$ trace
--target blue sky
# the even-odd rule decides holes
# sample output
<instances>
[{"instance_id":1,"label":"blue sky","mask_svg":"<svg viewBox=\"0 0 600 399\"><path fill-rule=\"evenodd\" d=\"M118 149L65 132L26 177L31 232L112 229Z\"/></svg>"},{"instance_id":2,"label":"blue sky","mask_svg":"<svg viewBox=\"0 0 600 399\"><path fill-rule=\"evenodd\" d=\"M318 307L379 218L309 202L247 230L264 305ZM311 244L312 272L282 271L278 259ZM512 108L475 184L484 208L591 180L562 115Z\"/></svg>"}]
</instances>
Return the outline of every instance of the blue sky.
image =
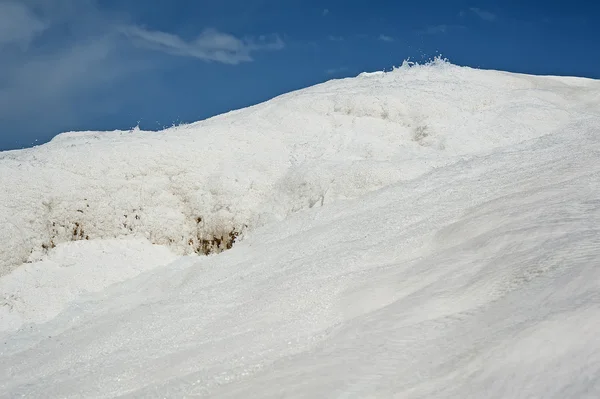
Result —
<instances>
[{"instance_id":1,"label":"blue sky","mask_svg":"<svg viewBox=\"0 0 600 399\"><path fill-rule=\"evenodd\" d=\"M363 71L383 70L400 65L404 59L422 62L440 53L455 64L536 74L572 75L600 78L600 54L597 40L600 36L600 3L591 1L494 1L426 0L408 2L387 0L76 0L0 0L0 150L28 147L43 143L62 131L128 129L139 123L142 129L154 130L183 122L190 122L266 100L280 94L334 78L353 76Z\"/></svg>"}]
</instances>

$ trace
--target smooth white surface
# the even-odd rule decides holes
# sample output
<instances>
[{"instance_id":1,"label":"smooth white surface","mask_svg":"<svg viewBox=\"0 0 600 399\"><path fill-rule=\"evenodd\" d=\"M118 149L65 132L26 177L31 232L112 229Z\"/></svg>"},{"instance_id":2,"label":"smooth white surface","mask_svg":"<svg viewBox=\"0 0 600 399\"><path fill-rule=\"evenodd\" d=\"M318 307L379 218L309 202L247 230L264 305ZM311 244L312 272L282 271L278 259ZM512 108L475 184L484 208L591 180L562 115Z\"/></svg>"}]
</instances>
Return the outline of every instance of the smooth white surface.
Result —
<instances>
[{"instance_id":1,"label":"smooth white surface","mask_svg":"<svg viewBox=\"0 0 600 399\"><path fill-rule=\"evenodd\" d=\"M0 310L0 394L6 397L371 397L432 398L599 397L600 393L600 133L600 82L573 78L537 77L471 69L440 62L322 84L257 106L165 132L71 133L35 149L0 154L2 193L0 216L14 228L2 229L4 275L0 280L6 310ZM167 245L178 254L190 253L184 242L196 233L195 216L202 215L206 231L225 226L249 225L246 236L232 250L210 257L178 257L150 242ZM70 242L68 227L55 235L58 246L46 255L37 248L53 234L47 221L82 224L91 241ZM124 211L134 214L133 231L120 229ZM18 265L28 258L42 262Z\"/></svg>"},{"instance_id":2,"label":"smooth white surface","mask_svg":"<svg viewBox=\"0 0 600 399\"><path fill-rule=\"evenodd\" d=\"M22 265L11 273L0 279L2 297L0 297L0 327L14 329L25 323L39 323L47 321L59 314L69 302L89 293L100 292L112 284L134 277L147 270L171 263L178 257L164 247L150 244L147 240L141 239L81 241L60 244L42 261Z\"/></svg>"}]
</instances>

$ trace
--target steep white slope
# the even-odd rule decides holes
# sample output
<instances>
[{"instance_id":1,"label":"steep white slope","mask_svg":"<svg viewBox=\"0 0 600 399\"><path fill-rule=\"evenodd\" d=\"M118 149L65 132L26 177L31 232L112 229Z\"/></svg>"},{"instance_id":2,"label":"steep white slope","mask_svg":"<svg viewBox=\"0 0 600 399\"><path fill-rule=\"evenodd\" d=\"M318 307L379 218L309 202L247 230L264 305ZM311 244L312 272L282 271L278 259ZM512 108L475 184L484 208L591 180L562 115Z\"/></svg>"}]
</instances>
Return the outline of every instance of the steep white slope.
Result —
<instances>
[{"instance_id":1,"label":"steep white slope","mask_svg":"<svg viewBox=\"0 0 600 399\"><path fill-rule=\"evenodd\" d=\"M189 257L117 285L78 302L47 324L25 326L17 332L0 334L0 392L7 397L300 397L509 398L520 397L599 397L600 341L596 328L600 325L600 178L598 117L572 125L539 139L432 171L421 178L399 183L357 199L296 213L282 222L258 230L227 253L205 258Z\"/></svg>"},{"instance_id":2,"label":"steep white slope","mask_svg":"<svg viewBox=\"0 0 600 399\"><path fill-rule=\"evenodd\" d=\"M33 149L0 153L0 205L0 276L24 262L40 260L49 248L66 241L137 235L182 254L220 251L212 237L223 237L220 248L243 231L283 218L296 211L360 195L417 176L466 156L549 134L585 116L581 103L598 101L598 82L504 74L491 71L477 71L438 61L428 66L403 67L386 74L364 74L357 78L334 81L285 95L260 105L189 125L158 132L89 132L61 134L50 143Z\"/></svg>"}]
</instances>

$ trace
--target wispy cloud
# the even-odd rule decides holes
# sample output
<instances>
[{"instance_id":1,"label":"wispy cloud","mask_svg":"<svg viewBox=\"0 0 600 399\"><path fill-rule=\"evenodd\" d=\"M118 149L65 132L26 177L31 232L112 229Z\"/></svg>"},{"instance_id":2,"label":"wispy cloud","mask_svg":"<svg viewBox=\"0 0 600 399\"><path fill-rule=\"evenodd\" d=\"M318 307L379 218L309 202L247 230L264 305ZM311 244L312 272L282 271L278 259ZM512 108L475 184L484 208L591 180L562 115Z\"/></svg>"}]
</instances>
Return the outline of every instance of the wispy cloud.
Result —
<instances>
[{"instance_id":1,"label":"wispy cloud","mask_svg":"<svg viewBox=\"0 0 600 399\"><path fill-rule=\"evenodd\" d=\"M15 45L27 47L33 39L47 28L47 25L35 15L22 3L10 2L0 2L0 46Z\"/></svg>"},{"instance_id":2,"label":"wispy cloud","mask_svg":"<svg viewBox=\"0 0 600 399\"><path fill-rule=\"evenodd\" d=\"M443 34L447 32L448 30L448 25L444 24L440 24L442 25L430 26L426 27L426 28L419 31L418 33L421 34L433 35L438 34Z\"/></svg>"},{"instance_id":3,"label":"wispy cloud","mask_svg":"<svg viewBox=\"0 0 600 399\"><path fill-rule=\"evenodd\" d=\"M110 12L98 7L97 0L0 0L0 131L31 132L67 129L85 118L106 112L108 106L119 107L120 98L109 98L110 88L122 82L127 82L167 63L168 59L157 59L156 51L176 56L192 57L202 62L218 62L226 64L235 64L252 61L258 52L282 49L285 43L277 36L262 36L251 38L238 37L212 29L201 30L193 40L185 40L171 33L150 30L135 25L128 17Z\"/></svg>"},{"instance_id":4,"label":"wispy cloud","mask_svg":"<svg viewBox=\"0 0 600 399\"><path fill-rule=\"evenodd\" d=\"M0 4L0 97L0 118L3 122L2 127L17 126L19 131L34 131L40 129L64 128L66 120L74 121L82 112L80 102L75 106L77 96L82 93L89 93L130 72L132 68L131 59L119 57L119 38L114 33L112 19L98 12L92 0L56 0L51 3L37 0L1 1Z\"/></svg>"},{"instance_id":5,"label":"wispy cloud","mask_svg":"<svg viewBox=\"0 0 600 399\"><path fill-rule=\"evenodd\" d=\"M383 34L381 34L378 38L378 40L386 42L393 42L394 40L395 39L391 37Z\"/></svg>"},{"instance_id":6,"label":"wispy cloud","mask_svg":"<svg viewBox=\"0 0 600 399\"><path fill-rule=\"evenodd\" d=\"M469 11L473 13L481 19L485 21L491 22L496 21L497 17L494 13L475 7L471 7L473 8L469 8ZM461 16L465 16L466 14L465 12L461 12Z\"/></svg>"},{"instance_id":7,"label":"wispy cloud","mask_svg":"<svg viewBox=\"0 0 600 399\"><path fill-rule=\"evenodd\" d=\"M439 24L441 25L429 26L416 32L421 35L430 35L445 34L454 31L459 30L463 30L468 29L462 25L455 25Z\"/></svg>"},{"instance_id":8,"label":"wispy cloud","mask_svg":"<svg viewBox=\"0 0 600 399\"><path fill-rule=\"evenodd\" d=\"M157 31L152 31L135 26L130 26L120 30L137 46L167 53L173 55L191 57L207 61L214 61L229 64L237 64L252 61L252 52L271 50L280 50L284 48L284 43L278 36L241 39L229 34L212 29L206 29L192 41L186 41L174 34Z\"/></svg>"},{"instance_id":9,"label":"wispy cloud","mask_svg":"<svg viewBox=\"0 0 600 399\"><path fill-rule=\"evenodd\" d=\"M322 12L322 16L327 16L329 13L329 9L324 9Z\"/></svg>"},{"instance_id":10,"label":"wispy cloud","mask_svg":"<svg viewBox=\"0 0 600 399\"><path fill-rule=\"evenodd\" d=\"M340 42L345 40L346 39L342 36L329 35L328 38L329 41Z\"/></svg>"}]
</instances>

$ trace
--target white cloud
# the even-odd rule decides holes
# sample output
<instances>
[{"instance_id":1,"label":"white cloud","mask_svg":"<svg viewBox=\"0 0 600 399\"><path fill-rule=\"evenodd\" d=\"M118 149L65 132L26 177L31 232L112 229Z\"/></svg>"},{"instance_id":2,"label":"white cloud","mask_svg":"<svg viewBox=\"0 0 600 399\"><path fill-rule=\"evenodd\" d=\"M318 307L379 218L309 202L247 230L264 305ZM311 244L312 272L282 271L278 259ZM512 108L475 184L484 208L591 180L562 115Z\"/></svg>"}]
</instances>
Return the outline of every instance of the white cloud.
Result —
<instances>
[{"instance_id":1,"label":"white cloud","mask_svg":"<svg viewBox=\"0 0 600 399\"><path fill-rule=\"evenodd\" d=\"M486 21L491 22L496 20L496 15L488 11L484 10L474 7L468 9L475 14L481 19Z\"/></svg>"},{"instance_id":2,"label":"white cloud","mask_svg":"<svg viewBox=\"0 0 600 399\"><path fill-rule=\"evenodd\" d=\"M75 128L85 128L82 122L117 110L137 94L113 97L115 85L121 85L149 76L150 70L168 65L169 59L156 57L155 50L174 55L192 57L204 62L214 61L229 64L251 61L256 52L283 49L284 43L278 36L250 38L240 38L214 30L204 30L193 40L187 41L171 33L151 31L135 26L127 16L107 12L97 6L96 0L0 0L0 131L27 140L36 138L47 139L49 134Z\"/></svg>"},{"instance_id":3,"label":"white cloud","mask_svg":"<svg viewBox=\"0 0 600 399\"><path fill-rule=\"evenodd\" d=\"M114 38L108 36L91 38L73 43L69 47L13 58L12 62L0 62L0 118L3 122L1 126L4 130L10 128L12 134L36 135L39 139L41 134L57 133L62 130L70 129L92 115L99 115L110 112L110 107L119 107L119 98L114 98L106 105L108 90L118 82L148 68L145 63L122 57L116 53Z\"/></svg>"},{"instance_id":4,"label":"white cloud","mask_svg":"<svg viewBox=\"0 0 600 399\"><path fill-rule=\"evenodd\" d=\"M33 39L47 28L47 25L35 15L22 3L10 2L0 2L0 46L12 44L16 44L23 47L27 47Z\"/></svg>"},{"instance_id":5,"label":"white cloud","mask_svg":"<svg viewBox=\"0 0 600 399\"><path fill-rule=\"evenodd\" d=\"M0 128L13 134L23 134L27 132L57 130L79 121L83 114L96 108L92 106L85 109L84 104L93 102L92 98L101 90L117 79L125 76L134 69L131 58L118 55L119 39L114 33L113 19L99 12L92 0L55 0L51 2L39 0L22 0L18 3L0 1L0 98Z\"/></svg>"},{"instance_id":6,"label":"white cloud","mask_svg":"<svg viewBox=\"0 0 600 399\"><path fill-rule=\"evenodd\" d=\"M439 25L431 26L427 26L427 27L416 32L421 35L429 35L446 34L450 32L458 31L467 29L465 26L452 24L453 25L441 24Z\"/></svg>"},{"instance_id":7,"label":"white cloud","mask_svg":"<svg viewBox=\"0 0 600 399\"><path fill-rule=\"evenodd\" d=\"M345 40L345 38L341 36L339 36L329 35L328 38L329 41L340 42Z\"/></svg>"},{"instance_id":8,"label":"white cloud","mask_svg":"<svg viewBox=\"0 0 600 399\"><path fill-rule=\"evenodd\" d=\"M449 27L445 24L441 24L441 25L432 26L428 26L428 27L420 31L419 33L424 34L433 35L438 34L442 34L447 33Z\"/></svg>"},{"instance_id":9,"label":"white cloud","mask_svg":"<svg viewBox=\"0 0 600 399\"><path fill-rule=\"evenodd\" d=\"M388 42L392 42L395 40L392 37L382 34L377 38L381 41Z\"/></svg>"},{"instance_id":10,"label":"white cloud","mask_svg":"<svg viewBox=\"0 0 600 399\"><path fill-rule=\"evenodd\" d=\"M206 29L192 41L186 41L176 35L169 33L157 31L151 31L137 26L130 26L120 30L137 46L163 52L172 55L191 57L207 61L214 61L229 64L237 64L252 61L252 53L258 51L284 49L284 42L276 35L269 38L262 36L257 39L241 39L229 34L212 29Z\"/></svg>"},{"instance_id":11,"label":"white cloud","mask_svg":"<svg viewBox=\"0 0 600 399\"><path fill-rule=\"evenodd\" d=\"M329 13L329 9L324 9L322 13L323 16L327 16Z\"/></svg>"}]
</instances>

